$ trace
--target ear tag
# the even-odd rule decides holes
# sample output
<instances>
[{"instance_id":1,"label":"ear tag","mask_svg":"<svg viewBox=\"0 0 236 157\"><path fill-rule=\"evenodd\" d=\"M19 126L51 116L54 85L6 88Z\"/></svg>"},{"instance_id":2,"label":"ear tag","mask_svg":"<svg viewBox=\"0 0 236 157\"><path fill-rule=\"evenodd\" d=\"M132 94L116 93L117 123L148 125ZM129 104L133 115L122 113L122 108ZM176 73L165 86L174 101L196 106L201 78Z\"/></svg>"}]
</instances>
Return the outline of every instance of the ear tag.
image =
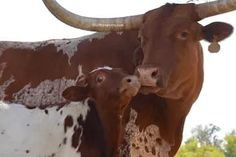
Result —
<instances>
[{"instance_id":1,"label":"ear tag","mask_svg":"<svg viewBox=\"0 0 236 157\"><path fill-rule=\"evenodd\" d=\"M208 47L208 51L212 53L218 53L220 50L220 46L218 42L214 39L212 43L210 43L210 45Z\"/></svg>"}]
</instances>

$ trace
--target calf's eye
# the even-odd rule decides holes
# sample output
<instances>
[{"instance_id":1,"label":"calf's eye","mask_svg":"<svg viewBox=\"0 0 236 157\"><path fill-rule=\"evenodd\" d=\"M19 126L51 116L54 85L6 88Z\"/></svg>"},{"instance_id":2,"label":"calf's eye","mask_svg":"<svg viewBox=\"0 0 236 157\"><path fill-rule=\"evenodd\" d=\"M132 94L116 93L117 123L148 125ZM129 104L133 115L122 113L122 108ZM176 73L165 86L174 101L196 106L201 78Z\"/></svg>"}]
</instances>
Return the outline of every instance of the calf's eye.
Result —
<instances>
[{"instance_id":1,"label":"calf's eye","mask_svg":"<svg viewBox=\"0 0 236 157\"><path fill-rule=\"evenodd\" d=\"M105 76L100 74L100 76L99 74L96 78L96 82L98 83L101 83L105 80Z\"/></svg>"}]
</instances>

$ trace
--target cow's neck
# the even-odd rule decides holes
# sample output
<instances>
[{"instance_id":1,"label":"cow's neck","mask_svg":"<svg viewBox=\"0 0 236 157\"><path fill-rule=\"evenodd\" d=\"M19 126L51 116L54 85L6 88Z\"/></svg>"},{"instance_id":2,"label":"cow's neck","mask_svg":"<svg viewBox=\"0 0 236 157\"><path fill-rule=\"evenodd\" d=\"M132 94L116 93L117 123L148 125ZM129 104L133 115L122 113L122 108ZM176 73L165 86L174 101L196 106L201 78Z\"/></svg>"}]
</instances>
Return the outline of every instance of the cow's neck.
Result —
<instances>
[{"instance_id":1,"label":"cow's neck","mask_svg":"<svg viewBox=\"0 0 236 157\"><path fill-rule=\"evenodd\" d=\"M184 125L185 119L191 108L193 104L199 95L201 89L202 83L202 75L199 75L200 78L192 82L192 86L189 86L189 89L186 89L186 94L180 99L175 100L171 99L165 99L167 106L167 116L168 118L166 120L167 128L167 137L172 146L170 153L170 157L174 156L180 145L182 140L183 127Z\"/></svg>"},{"instance_id":2,"label":"cow's neck","mask_svg":"<svg viewBox=\"0 0 236 157\"><path fill-rule=\"evenodd\" d=\"M118 108L113 108L113 110L107 110L104 108L100 108L102 109L97 108L102 125L103 126L107 149L106 154L107 152L107 156L110 156L119 157L119 147L121 144L122 136L124 132L124 127L122 119L123 115L123 111L117 107L120 106L119 102L114 102L118 105L113 104L115 103L113 102L106 101L105 103L107 104L103 105L100 106L104 106L110 105L114 106L118 106L116 107Z\"/></svg>"},{"instance_id":3,"label":"cow's neck","mask_svg":"<svg viewBox=\"0 0 236 157\"><path fill-rule=\"evenodd\" d=\"M180 113L182 113L187 114L191 108L192 105L198 97L202 88L204 74L203 73L203 56L202 51L200 45L199 48L196 58L197 58L194 67L191 68L191 71L189 71L187 79L180 85L180 89L174 92L178 93L182 93L181 94L177 99L168 98L165 98L167 104L172 105L178 106L177 108Z\"/></svg>"},{"instance_id":4,"label":"cow's neck","mask_svg":"<svg viewBox=\"0 0 236 157\"><path fill-rule=\"evenodd\" d=\"M165 100L167 107L167 115L168 117L166 122L168 130L168 140L173 146L171 150L170 155L172 157L177 151L181 143L182 139L183 128L185 120L185 119L191 108L193 104L198 97L200 93L202 87L203 81L203 62L202 51L200 51L199 56L199 60L198 64L195 69L191 72L191 76L186 83L182 86L184 86L183 95L178 99L171 99L165 98Z\"/></svg>"}]
</instances>

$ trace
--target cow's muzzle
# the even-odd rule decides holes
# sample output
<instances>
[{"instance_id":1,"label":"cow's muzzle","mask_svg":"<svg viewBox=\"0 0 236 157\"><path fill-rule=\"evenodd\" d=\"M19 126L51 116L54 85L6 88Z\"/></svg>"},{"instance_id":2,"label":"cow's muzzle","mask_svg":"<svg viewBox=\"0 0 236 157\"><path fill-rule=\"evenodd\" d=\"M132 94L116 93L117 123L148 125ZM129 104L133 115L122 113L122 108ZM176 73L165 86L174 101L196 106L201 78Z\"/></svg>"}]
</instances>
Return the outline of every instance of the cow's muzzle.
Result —
<instances>
[{"instance_id":1,"label":"cow's muzzle","mask_svg":"<svg viewBox=\"0 0 236 157\"><path fill-rule=\"evenodd\" d=\"M163 81L163 77L162 77L160 69L158 67L150 66L140 66L138 67L137 68L135 74L137 75L140 81L142 86L150 87L165 88L165 85Z\"/></svg>"}]
</instances>

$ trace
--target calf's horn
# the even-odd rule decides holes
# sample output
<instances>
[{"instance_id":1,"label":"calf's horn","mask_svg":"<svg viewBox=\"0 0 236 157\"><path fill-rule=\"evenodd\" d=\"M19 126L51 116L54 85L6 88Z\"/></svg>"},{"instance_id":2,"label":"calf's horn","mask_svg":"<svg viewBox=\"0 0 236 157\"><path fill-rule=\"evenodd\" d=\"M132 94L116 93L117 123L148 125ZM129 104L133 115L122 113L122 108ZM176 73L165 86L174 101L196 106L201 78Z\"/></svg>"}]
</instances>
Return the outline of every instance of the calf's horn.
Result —
<instances>
[{"instance_id":1,"label":"calf's horn","mask_svg":"<svg viewBox=\"0 0 236 157\"><path fill-rule=\"evenodd\" d=\"M121 31L138 28L142 22L143 15L139 15L123 17L115 18L98 18L86 17L78 15L75 14L69 11L64 8L59 4L58 4L56 0L43 0L43 1L45 5L48 9L56 18L65 23L73 27L85 30L92 31L104 32L117 31Z\"/></svg>"}]
</instances>

